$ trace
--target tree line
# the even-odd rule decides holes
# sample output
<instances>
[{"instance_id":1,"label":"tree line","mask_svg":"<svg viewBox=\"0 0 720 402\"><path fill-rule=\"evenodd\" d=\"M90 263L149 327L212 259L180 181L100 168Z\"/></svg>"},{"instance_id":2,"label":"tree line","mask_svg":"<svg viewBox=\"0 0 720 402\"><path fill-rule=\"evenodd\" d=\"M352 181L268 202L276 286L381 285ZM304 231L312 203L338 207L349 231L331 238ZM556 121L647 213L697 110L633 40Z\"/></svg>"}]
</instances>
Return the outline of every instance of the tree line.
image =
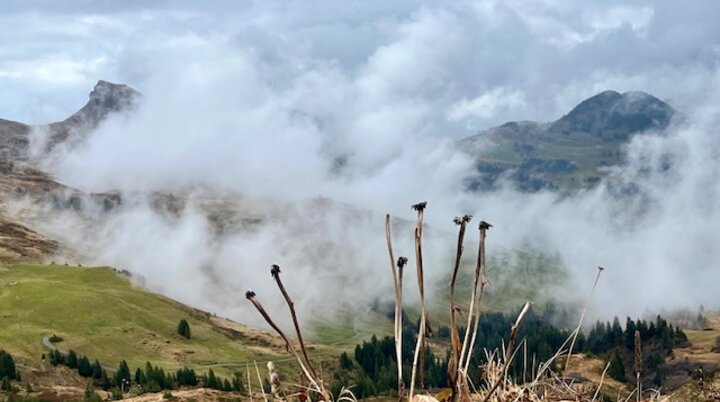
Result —
<instances>
[{"instance_id":1,"label":"tree line","mask_svg":"<svg viewBox=\"0 0 720 402\"><path fill-rule=\"evenodd\" d=\"M617 317L610 323L596 322L588 334L586 345L586 351L604 358L610 365L608 372L610 376L620 381L634 381L635 375L635 333L639 333L641 349L640 369L642 384L660 386L664 382L667 366L665 362L667 358L673 356L673 349L677 347L684 347L689 346L688 338L681 328L674 326L658 315L655 320L633 320L627 317L624 328Z\"/></svg>"},{"instance_id":2,"label":"tree line","mask_svg":"<svg viewBox=\"0 0 720 402\"><path fill-rule=\"evenodd\" d=\"M207 374L197 374L194 369L184 367L174 372L167 372L162 368L147 362L144 368L137 368L132 374L129 366L125 360L120 361L117 369L111 378L96 358L93 363L85 356L81 356L72 350L65 354L56 349L50 352L49 361L53 366L62 365L77 370L78 374L84 377L93 379L95 384L104 390L116 393L123 389L127 390L132 386L137 386L141 393L152 392L159 392L165 390L173 390L183 387L196 387L200 386L222 391L235 392L244 392L245 388L240 375L236 373L232 379L224 379L216 375L212 369L208 370Z\"/></svg>"},{"instance_id":3,"label":"tree line","mask_svg":"<svg viewBox=\"0 0 720 402\"><path fill-rule=\"evenodd\" d=\"M689 342L683 331L659 316L653 321L627 319L624 328L617 317L611 322L597 322L587 334L580 332L573 351L592 354L612 362L610 372L616 378L622 381L632 381L633 372L624 368L632 366L635 330L640 333L643 352L643 378L658 384L662 382L665 358L672 355L673 348L686 346ZM387 336L379 339L374 335L370 340L356 346L352 355L344 353L339 356L339 370L335 373L332 384L333 393L338 392L343 385L354 383L353 391L358 398L380 395L395 396L397 389L397 368L394 337ZM508 375L519 381L530 376L533 368L553 357L571 335L571 331L554 326L546 316L530 311L525 317L518 335L519 352L508 368ZM483 374L481 370L486 361L485 351L501 350L507 341L517 314L484 313L480 321L469 371L470 378L478 378ZM447 386L447 370L449 351L443 356L438 356L428 347L424 361L424 389L443 388ZM418 324L405 318L403 327L403 360L404 378L408 387ZM441 325L437 331L434 343L445 345L449 344L450 328ZM460 328L461 342L466 328Z\"/></svg>"}]
</instances>

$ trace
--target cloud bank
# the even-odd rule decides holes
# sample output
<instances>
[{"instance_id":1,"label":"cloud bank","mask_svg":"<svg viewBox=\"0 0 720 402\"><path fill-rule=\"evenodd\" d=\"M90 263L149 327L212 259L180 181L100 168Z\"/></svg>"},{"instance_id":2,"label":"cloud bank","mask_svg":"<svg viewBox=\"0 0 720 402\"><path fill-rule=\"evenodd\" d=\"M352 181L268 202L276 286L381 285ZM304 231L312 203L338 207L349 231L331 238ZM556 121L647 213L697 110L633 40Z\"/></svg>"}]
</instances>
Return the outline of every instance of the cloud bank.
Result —
<instances>
[{"instance_id":1,"label":"cloud bank","mask_svg":"<svg viewBox=\"0 0 720 402\"><path fill-rule=\"evenodd\" d=\"M261 297L274 291L267 272L271 263L279 263L292 283L307 284L300 297L310 312L327 308L327 299L357 302L389 288L378 288L378 283L390 283L383 236L384 212L411 220L410 203L428 200L428 223L438 232L428 240L428 269L436 279L451 268L452 216L468 212L494 223L490 247L527 248L558 256L571 272L572 286L552 291L582 294L590 286L597 264L608 267L596 305L597 315L634 314L649 308L713 305L720 257L713 247L718 217L717 103L720 95L718 27L712 17L716 2L682 4L667 1L641 6L631 3L493 2L406 2L332 3L216 2L202 10L189 2L146 6L104 6L79 1L62 10L14 5L0 19L18 29L19 40L0 61L0 82L10 90L0 97L0 110L21 120L40 121L68 115L98 77L129 83L145 94L140 109L105 122L84 145L58 153L45 164L61 181L90 192L120 190L131 200L108 222L90 234L77 225L66 237L92 250L97 261L131 269L145 279L147 285L187 302L250 322L240 294L244 288L255 287ZM563 199L548 193L527 195L508 190L479 194L466 192L462 182L472 170L472 160L456 149L454 140L507 120L554 120L586 97L605 89L648 91L687 113L689 122L664 136L640 135L627 147L628 161L596 189ZM265 222L247 230L218 236L197 206L170 220L149 208L144 194L156 191L190 194L194 197L238 197ZM411 255L409 226L399 233L398 247ZM52 32L24 27L28 18L44 21Z\"/></svg>"}]
</instances>

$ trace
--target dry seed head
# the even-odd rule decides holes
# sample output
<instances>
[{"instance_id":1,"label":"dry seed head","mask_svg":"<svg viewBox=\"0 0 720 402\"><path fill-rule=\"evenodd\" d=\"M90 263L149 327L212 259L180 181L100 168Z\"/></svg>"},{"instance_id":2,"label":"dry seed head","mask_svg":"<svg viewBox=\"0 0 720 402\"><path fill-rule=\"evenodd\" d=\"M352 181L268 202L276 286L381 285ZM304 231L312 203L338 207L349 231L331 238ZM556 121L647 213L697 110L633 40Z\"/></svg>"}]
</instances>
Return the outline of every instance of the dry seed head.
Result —
<instances>
[{"instance_id":1,"label":"dry seed head","mask_svg":"<svg viewBox=\"0 0 720 402\"><path fill-rule=\"evenodd\" d=\"M641 339L640 332L636 329L634 336L635 345L634 356L634 368L636 373L640 373L642 366L641 367L642 360Z\"/></svg>"},{"instance_id":2,"label":"dry seed head","mask_svg":"<svg viewBox=\"0 0 720 402\"><path fill-rule=\"evenodd\" d=\"M453 221L456 225L460 225L463 223L468 223L472 219L472 215L467 214L460 217L460 216L454 218Z\"/></svg>"},{"instance_id":3,"label":"dry seed head","mask_svg":"<svg viewBox=\"0 0 720 402\"><path fill-rule=\"evenodd\" d=\"M255 297L256 295L256 293L250 289L248 289L245 294L245 295L247 299L251 299Z\"/></svg>"},{"instance_id":4,"label":"dry seed head","mask_svg":"<svg viewBox=\"0 0 720 402\"><path fill-rule=\"evenodd\" d=\"M278 265L274 264L273 263L271 270L271 274L272 276L278 278L280 271L281 273L280 268Z\"/></svg>"},{"instance_id":5,"label":"dry seed head","mask_svg":"<svg viewBox=\"0 0 720 402\"><path fill-rule=\"evenodd\" d=\"M413 209L419 212L423 211L426 207L427 206L427 202L424 201L413 205L412 204L412 209Z\"/></svg>"},{"instance_id":6,"label":"dry seed head","mask_svg":"<svg viewBox=\"0 0 720 402\"><path fill-rule=\"evenodd\" d=\"M479 229L483 230L487 230L492 227L494 226L492 225L487 222L483 220L484 221L480 221L479 225Z\"/></svg>"},{"instance_id":7,"label":"dry seed head","mask_svg":"<svg viewBox=\"0 0 720 402\"><path fill-rule=\"evenodd\" d=\"M406 257L401 256L398 258L397 265L399 269L401 269L407 264L408 260Z\"/></svg>"}]
</instances>

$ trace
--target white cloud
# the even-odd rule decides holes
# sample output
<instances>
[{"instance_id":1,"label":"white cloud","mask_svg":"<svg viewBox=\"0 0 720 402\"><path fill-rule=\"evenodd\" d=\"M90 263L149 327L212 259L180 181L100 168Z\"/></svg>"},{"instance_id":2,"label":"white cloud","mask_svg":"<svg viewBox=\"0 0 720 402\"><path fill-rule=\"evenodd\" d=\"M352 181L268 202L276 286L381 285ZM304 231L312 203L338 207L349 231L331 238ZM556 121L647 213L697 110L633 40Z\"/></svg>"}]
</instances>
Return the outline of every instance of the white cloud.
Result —
<instances>
[{"instance_id":1,"label":"white cloud","mask_svg":"<svg viewBox=\"0 0 720 402\"><path fill-rule=\"evenodd\" d=\"M638 7L616 6L608 9L598 10L583 15L583 20L598 33L610 31L621 27L625 24L629 25L633 31L640 32L646 32L654 14L653 8L649 7Z\"/></svg>"},{"instance_id":2,"label":"white cloud","mask_svg":"<svg viewBox=\"0 0 720 402\"><path fill-rule=\"evenodd\" d=\"M455 121L475 116L486 118L494 117L499 110L504 108L509 109L513 112L519 114L523 108L527 106L525 95L522 91L511 91L504 88L496 88L486 92L475 98L470 100L464 99L450 106L447 116L450 121Z\"/></svg>"}]
</instances>

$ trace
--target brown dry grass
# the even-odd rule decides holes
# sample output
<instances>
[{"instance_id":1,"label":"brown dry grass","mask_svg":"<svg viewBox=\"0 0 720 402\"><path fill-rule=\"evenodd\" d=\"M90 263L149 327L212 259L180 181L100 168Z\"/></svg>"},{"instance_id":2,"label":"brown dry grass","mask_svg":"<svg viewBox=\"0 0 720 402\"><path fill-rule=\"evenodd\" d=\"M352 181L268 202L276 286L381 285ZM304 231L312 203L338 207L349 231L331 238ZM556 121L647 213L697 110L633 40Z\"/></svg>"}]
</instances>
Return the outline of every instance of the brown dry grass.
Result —
<instances>
[{"instance_id":1,"label":"brown dry grass","mask_svg":"<svg viewBox=\"0 0 720 402\"><path fill-rule=\"evenodd\" d=\"M605 362L601 359L583 354L579 353L572 355L572 370L566 374L570 377L578 376L587 379L587 383L592 384L599 384L601 381L602 373L605 367ZM628 387L624 384L606 375L602 380L604 389L610 393L617 393L617 391L621 391L625 393L629 392Z\"/></svg>"},{"instance_id":2,"label":"brown dry grass","mask_svg":"<svg viewBox=\"0 0 720 402\"><path fill-rule=\"evenodd\" d=\"M5 262L11 262L27 260L39 260L45 258L58 252L60 248L59 243L36 232L31 229L16 222L0 218L0 261Z\"/></svg>"}]
</instances>

